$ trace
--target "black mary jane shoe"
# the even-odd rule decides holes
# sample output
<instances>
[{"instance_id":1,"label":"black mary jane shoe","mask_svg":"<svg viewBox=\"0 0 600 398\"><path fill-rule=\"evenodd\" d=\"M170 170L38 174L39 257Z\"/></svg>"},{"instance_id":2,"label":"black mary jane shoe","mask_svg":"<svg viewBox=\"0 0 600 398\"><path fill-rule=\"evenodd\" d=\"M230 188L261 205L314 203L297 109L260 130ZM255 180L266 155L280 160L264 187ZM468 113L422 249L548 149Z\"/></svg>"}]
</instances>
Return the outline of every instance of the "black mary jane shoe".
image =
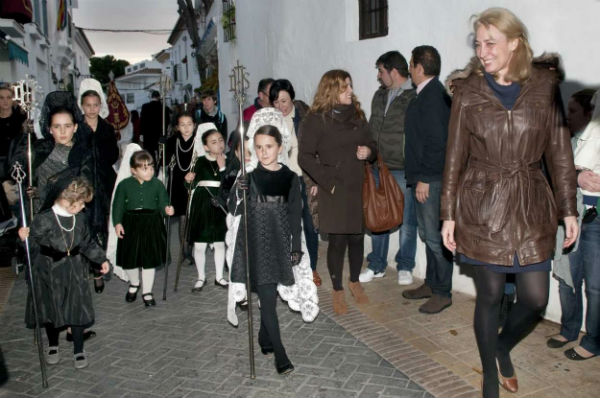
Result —
<instances>
[{"instance_id":1,"label":"black mary jane shoe","mask_svg":"<svg viewBox=\"0 0 600 398\"><path fill-rule=\"evenodd\" d=\"M105 285L104 279L100 277L101 278L95 279L94 280L94 289L96 293L100 294L103 292Z\"/></svg>"},{"instance_id":2,"label":"black mary jane shoe","mask_svg":"<svg viewBox=\"0 0 600 398\"><path fill-rule=\"evenodd\" d=\"M295 368L291 362L289 362L289 363L281 367L276 364L275 365L277 372L281 375L285 375L290 373L294 371Z\"/></svg>"},{"instance_id":3,"label":"black mary jane shoe","mask_svg":"<svg viewBox=\"0 0 600 398\"><path fill-rule=\"evenodd\" d=\"M261 345L261 351L263 355L267 355L274 352L274 351L273 347L262 347Z\"/></svg>"},{"instance_id":4,"label":"black mary jane shoe","mask_svg":"<svg viewBox=\"0 0 600 398\"><path fill-rule=\"evenodd\" d=\"M87 330L89 331L85 331L83 335L83 341L86 341L96 336L97 335L95 331L91 330ZM69 342L73 342L73 338L72 333L67 332L66 335L66 340Z\"/></svg>"},{"instance_id":5,"label":"black mary jane shoe","mask_svg":"<svg viewBox=\"0 0 600 398\"><path fill-rule=\"evenodd\" d=\"M125 302L133 302L136 300L138 291L139 290L139 286L129 285L129 288L126 294L125 300L127 301ZM132 289L130 288L135 288L135 292L131 293L130 293L129 289Z\"/></svg>"},{"instance_id":6,"label":"black mary jane shoe","mask_svg":"<svg viewBox=\"0 0 600 398\"><path fill-rule=\"evenodd\" d=\"M144 303L146 307L155 306L156 306L156 302L153 297L153 294L151 293L146 293L148 294L143 294L142 297Z\"/></svg>"}]
</instances>

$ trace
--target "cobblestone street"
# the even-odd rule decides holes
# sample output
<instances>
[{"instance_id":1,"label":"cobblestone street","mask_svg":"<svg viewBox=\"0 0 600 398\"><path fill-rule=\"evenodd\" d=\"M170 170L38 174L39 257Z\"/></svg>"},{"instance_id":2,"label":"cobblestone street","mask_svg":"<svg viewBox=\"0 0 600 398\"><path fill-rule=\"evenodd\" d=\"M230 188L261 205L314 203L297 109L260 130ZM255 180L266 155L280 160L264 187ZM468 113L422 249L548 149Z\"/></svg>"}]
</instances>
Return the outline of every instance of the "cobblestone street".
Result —
<instances>
[{"instance_id":1,"label":"cobblestone street","mask_svg":"<svg viewBox=\"0 0 600 398\"><path fill-rule=\"evenodd\" d=\"M167 301L161 301L164 272L158 271L154 290L158 305L154 308L145 308L139 296L135 303L126 303L124 299L127 285L116 278L107 283L103 294L94 294L96 306L96 323L93 328L99 335L85 343L85 349L89 355L90 366L82 371L73 368L72 347L61 333L61 360L58 365L48 366L49 390L42 389L38 360L32 332L24 328L23 319L26 291L22 277L16 281L1 319L0 341L12 379L0 390L0 397L284 397L418 397L429 396L422 388L344 329L329 317L327 300L323 301L324 309L313 324L304 324L299 314L291 313L281 301L278 306L283 342L297 370L286 377L276 374L272 355L263 356L255 343L256 380L249 379L247 317L245 313L240 314L240 327L236 329L228 324L225 317L226 291L212 284L214 268L210 263L207 267L209 283L200 294L189 293L195 278L195 267L184 265L178 293L172 291L175 269L170 269L170 281ZM254 312L255 342L259 324L257 308Z\"/></svg>"}]
</instances>

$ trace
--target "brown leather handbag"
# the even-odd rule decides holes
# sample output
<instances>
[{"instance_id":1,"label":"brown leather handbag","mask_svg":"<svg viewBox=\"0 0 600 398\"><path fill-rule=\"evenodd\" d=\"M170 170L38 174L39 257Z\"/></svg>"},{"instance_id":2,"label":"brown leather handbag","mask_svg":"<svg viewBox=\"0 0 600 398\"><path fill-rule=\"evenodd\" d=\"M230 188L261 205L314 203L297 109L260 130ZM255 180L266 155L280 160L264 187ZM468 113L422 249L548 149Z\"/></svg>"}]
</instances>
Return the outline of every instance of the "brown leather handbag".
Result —
<instances>
[{"instance_id":1,"label":"brown leather handbag","mask_svg":"<svg viewBox=\"0 0 600 398\"><path fill-rule=\"evenodd\" d=\"M377 164L379 175L379 187L377 187L373 173L371 164L365 161L365 175L362 194L364 219L366 228L372 232L383 232L394 228L401 224L403 220L404 197L402 192L395 180L384 163L380 155L377 156Z\"/></svg>"}]
</instances>

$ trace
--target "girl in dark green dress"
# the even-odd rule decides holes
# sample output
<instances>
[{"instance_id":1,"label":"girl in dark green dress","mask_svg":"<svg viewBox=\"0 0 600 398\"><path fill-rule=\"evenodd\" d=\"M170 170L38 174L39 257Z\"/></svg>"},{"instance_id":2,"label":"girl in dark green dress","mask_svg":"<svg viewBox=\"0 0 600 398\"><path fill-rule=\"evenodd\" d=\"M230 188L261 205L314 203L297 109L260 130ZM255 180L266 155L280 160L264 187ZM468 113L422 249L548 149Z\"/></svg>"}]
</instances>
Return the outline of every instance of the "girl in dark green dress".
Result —
<instances>
[{"instance_id":1,"label":"girl in dark green dress","mask_svg":"<svg viewBox=\"0 0 600 398\"><path fill-rule=\"evenodd\" d=\"M171 216L175 213L173 207L169 205L168 195L164 186L154 175L154 165L152 157L148 151L142 150L133 153L130 160L131 177L126 178L119 183L114 194L112 213L113 223L118 240L116 260L117 266L123 269L130 284L126 299L127 303L135 301L140 283L138 268L142 268L142 298L146 306L152 306L157 305L151 292L154 283L155 269L163 263L166 248L166 232L163 221L163 216L167 215ZM118 270L114 270L117 275L123 274Z\"/></svg>"},{"instance_id":2,"label":"girl in dark green dress","mask_svg":"<svg viewBox=\"0 0 600 398\"><path fill-rule=\"evenodd\" d=\"M206 260L205 253L209 243L214 250L214 256L216 272L214 284L221 287L226 287L228 283L223 276L225 257L225 246L224 242L226 230L226 212L224 208L218 201L221 180L225 171L225 162L226 158L224 154L225 144L224 137L211 122L200 125L196 134L201 140L201 145L195 144L198 148L203 148L205 152L203 155L199 152L192 172L186 175L185 180L193 189L190 211L190 242L194 243L193 254L198 273L198 278L192 291L196 292L201 290L205 284L205 266Z\"/></svg>"}]
</instances>

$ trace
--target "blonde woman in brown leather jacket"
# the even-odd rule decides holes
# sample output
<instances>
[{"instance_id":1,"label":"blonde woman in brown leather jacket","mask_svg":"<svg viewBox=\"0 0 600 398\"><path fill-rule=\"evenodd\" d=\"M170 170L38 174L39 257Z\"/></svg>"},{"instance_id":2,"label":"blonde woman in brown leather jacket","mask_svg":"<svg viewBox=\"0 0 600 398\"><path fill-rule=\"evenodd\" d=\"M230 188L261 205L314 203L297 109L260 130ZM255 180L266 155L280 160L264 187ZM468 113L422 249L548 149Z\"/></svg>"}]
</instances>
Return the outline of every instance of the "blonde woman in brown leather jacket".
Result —
<instances>
[{"instance_id":1,"label":"blonde woman in brown leather jacket","mask_svg":"<svg viewBox=\"0 0 600 398\"><path fill-rule=\"evenodd\" d=\"M565 248L573 243L578 233L576 218L576 179L568 132L563 123L557 101L557 73L546 65L540 68L533 60L525 25L513 14L504 8L491 8L479 15L474 22L476 60L464 78L453 80L454 94L451 113L441 202L442 234L445 247L456 252L460 262L474 265L474 278L477 291L474 326L483 372L482 388L484 397L499 397L499 384L511 393L518 390L517 378L509 353L533 328L548 301L550 261L553 252L558 218L563 219L566 227ZM507 273L515 273L518 300L509 314L502 331L498 335L499 309ZM553 193L540 167L544 156L554 189Z\"/></svg>"}]
</instances>

